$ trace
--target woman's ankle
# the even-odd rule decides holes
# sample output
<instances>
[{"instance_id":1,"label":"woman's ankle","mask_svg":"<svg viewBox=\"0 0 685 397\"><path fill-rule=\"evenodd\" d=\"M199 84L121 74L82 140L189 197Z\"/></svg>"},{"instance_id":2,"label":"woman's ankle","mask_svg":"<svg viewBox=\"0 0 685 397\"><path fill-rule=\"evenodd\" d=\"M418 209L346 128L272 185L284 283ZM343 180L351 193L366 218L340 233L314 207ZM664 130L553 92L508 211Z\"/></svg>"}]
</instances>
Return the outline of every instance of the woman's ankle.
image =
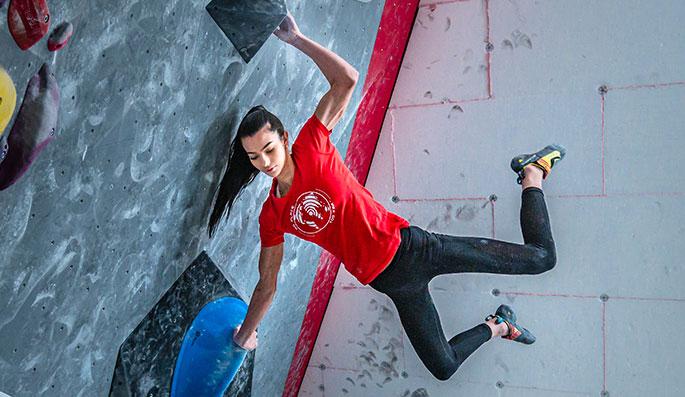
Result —
<instances>
[{"instance_id":1,"label":"woman's ankle","mask_svg":"<svg viewBox=\"0 0 685 397\"><path fill-rule=\"evenodd\" d=\"M523 180L521 185L523 190L529 187L536 187L542 190L542 184L544 172L541 169L533 165L529 165L524 168L524 174L525 176Z\"/></svg>"},{"instance_id":2,"label":"woman's ankle","mask_svg":"<svg viewBox=\"0 0 685 397\"><path fill-rule=\"evenodd\" d=\"M485 322L486 325L490 328L492 335L492 337L503 336L507 335L509 333L509 329L507 325L504 321L499 324L496 324L495 319L493 319Z\"/></svg>"}]
</instances>

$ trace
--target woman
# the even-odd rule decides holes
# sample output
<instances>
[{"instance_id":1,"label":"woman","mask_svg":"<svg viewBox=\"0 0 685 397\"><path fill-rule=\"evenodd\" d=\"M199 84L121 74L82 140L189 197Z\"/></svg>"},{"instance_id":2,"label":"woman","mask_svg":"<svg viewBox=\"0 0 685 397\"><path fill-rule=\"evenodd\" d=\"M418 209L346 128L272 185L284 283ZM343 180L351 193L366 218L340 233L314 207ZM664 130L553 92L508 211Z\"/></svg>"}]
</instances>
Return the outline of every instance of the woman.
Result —
<instances>
[{"instance_id":1,"label":"woman","mask_svg":"<svg viewBox=\"0 0 685 397\"><path fill-rule=\"evenodd\" d=\"M209 223L209 235L213 234L224 212L228 215L235 199L260 171L273 178L271 189L259 216L261 251L259 261L260 278L254 291L244 323L234 333L234 342L245 349L254 349L257 344L256 328L268 309L276 290L277 276L283 255L283 234L290 233L320 246L339 258L358 280L389 296L396 306L403 326L419 357L437 379L447 380L471 353L492 337L497 336L528 344L535 342L532 334L516 324L516 317L509 307L502 305L481 324L448 340L443 333L438 315L428 291L428 282L439 274L469 272L509 274L539 274L555 266L555 251L541 185L553 166L564 154L563 147L549 146L536 153L514 157L511 165L523 187L521 221L525 243L521 245L483 238L457 237L426 232L383 208L346 168L329 135L347 106L358 78L358 72L337 55L301 34L293 18L289 14L274 34L280 39L296 47L314 60L332 86L321 99L314 113L306 122L289 152L289 135L278 118L261 106L253 107L243 119L232 144L230 158Z\"/></svg>"}]
</instances>

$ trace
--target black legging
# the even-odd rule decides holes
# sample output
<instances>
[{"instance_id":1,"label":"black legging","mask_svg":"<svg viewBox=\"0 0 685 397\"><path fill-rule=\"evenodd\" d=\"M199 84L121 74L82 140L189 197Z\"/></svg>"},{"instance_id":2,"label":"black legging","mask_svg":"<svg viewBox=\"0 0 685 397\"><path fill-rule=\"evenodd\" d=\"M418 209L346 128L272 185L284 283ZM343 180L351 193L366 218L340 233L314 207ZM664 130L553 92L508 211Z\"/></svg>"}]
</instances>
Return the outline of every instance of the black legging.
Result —
<instances>
[{"instance_id":1,"label":"black legging","mask_svg":"<svg viewBox=\"0 0 685 397\"><path fill-rule=\"evenodd\" d=\"M492 336L490 328L484 323L457 335L448 341L443 333L439 317L428 290L428 282L438 275L456 273L537 274L553 269L556 262L555 246L552 236L543 191L533 186L523 190L520 219L525 245L517 244L485 238L461 237L432 233L415 226L401 229L401 243L390 265L375 279L370 283L371 287L389 296L397 308L401 322L408 337L422 362L437 379L444 380L450 378L465 359Z\"/></svg>"}]
</instances>

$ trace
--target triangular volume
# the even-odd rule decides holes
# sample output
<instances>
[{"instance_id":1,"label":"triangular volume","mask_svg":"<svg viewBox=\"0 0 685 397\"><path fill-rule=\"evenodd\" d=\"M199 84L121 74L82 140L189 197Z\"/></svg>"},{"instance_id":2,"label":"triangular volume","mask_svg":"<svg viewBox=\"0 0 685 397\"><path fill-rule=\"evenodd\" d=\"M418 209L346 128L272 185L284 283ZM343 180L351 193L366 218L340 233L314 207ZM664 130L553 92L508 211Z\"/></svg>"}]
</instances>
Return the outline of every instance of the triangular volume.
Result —
<instances>
[{"instance_id":1,"label":"triangular volume","mask_svg":"<svg viewBox=\"0 0 685 397\"><path fill-rule=\"evenodd\" d=\"M174 382L180 391L179 380L174 381L175 369L184 365L177 365L177 361L185 336L195 320L206 322L208 317L202 313L216 306L225 311L228 302L232 305L243 306L244 301L219 269L203 251L176 281L120 346L110 389L109 396L170 396ZM225 396L250 396L254 358L254 351L247 354L239 370L223 394ZM231 344L231 335L226 335L227 344ZM209 316L210 320L217 316Z\"/></svg>"},{"instance_id":2,"label":"triangular volume","mask_svg":"<svg viewBox=\"0 0 685 397\"><path fill-rule=\"evenodd\" d=\"M287 10L284 0L212 0L206 8L210 15L235 47L246 63L251 60L287 15Z\"/></svg>"}]
</instances>

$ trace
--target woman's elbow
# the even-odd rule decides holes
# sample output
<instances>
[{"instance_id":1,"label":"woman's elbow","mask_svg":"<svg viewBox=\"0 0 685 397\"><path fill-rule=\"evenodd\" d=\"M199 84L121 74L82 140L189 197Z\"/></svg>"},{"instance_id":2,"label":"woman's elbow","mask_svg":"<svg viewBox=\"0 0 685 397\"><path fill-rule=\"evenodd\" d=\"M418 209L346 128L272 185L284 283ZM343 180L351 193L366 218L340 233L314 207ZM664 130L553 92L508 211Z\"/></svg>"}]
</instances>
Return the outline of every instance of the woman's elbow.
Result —
<instances>
[{"instance_id":1,"label":"woman's elbow","mask_svg":"<svg viewBox=\"0 0 685 397\"><path fill-rule=\"evenodd\" d=\"M359 72L355 69L351 69L351 70L347 72L343 78L339 79L337 83L340 87L351 88L355 87L356 84L359 78Z\"/></svg>"},{"instance_id":2,"label":"woman's elbow","mask_svg":"<svg viewBox=\"0 0 685 397\"><path fill-rule=\"evenodd\" d=\"M354 84L356 84L358 82L359 76L360 75L358 71L357 70L353 68L351 72L351 76L353 83Z\"/></svg>"}]
</instances>

